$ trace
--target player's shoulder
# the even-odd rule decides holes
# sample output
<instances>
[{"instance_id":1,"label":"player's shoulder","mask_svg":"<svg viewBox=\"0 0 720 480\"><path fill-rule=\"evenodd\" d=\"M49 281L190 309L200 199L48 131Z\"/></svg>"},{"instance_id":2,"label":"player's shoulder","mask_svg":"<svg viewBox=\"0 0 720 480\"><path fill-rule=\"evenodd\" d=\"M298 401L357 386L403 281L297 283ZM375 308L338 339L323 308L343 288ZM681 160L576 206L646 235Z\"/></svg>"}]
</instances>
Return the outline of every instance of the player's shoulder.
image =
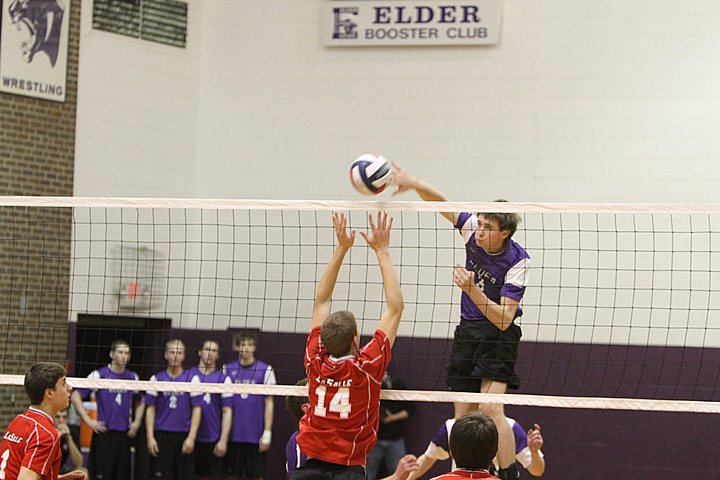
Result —
<instances>
[{"instance_id":1,"label":"player's shoulder","mask_svg":"<svg viewBox=\"0 0 720 480\"><path fill-rule=\"evenodd\" d=\"M16 417L17 426L28 429L37 431L40 438L45 437L49 437L53 439L59 436L59 435L54 425L54 421L49 415L42 411L31 407L23 413Z\"/></svg>"},{"instance_id":2,"label":"player's shoulder","mask_svg":"<svg viewBox=\"0 0 720 480\"><path fill-rule=\"evenodd\" d=\"M515 261L518 262L522 260L529 260L530 256L523 246L514 240L510 238L509 245L509 249L508 247L509 252Z\"/></svg>"}]
</instances>

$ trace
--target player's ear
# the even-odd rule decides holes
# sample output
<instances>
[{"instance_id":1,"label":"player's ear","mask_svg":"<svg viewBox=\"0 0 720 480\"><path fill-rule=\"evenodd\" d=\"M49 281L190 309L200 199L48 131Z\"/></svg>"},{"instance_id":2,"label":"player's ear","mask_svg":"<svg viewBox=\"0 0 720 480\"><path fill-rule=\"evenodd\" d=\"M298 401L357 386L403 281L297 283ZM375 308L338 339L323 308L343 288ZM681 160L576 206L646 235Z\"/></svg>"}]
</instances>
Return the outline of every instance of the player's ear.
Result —
<instances>
[{"instance_id":1,"label":"player's ear","mask_svg":"<svg viewBox=\"0 0 720 480\"><path fill-rule=\"evenodd\" d=\"M301 404L301 409L303 413L303 414L307 414L310 409L311 406L309 402L308 402Z\"/></svg>"}]
</instances>

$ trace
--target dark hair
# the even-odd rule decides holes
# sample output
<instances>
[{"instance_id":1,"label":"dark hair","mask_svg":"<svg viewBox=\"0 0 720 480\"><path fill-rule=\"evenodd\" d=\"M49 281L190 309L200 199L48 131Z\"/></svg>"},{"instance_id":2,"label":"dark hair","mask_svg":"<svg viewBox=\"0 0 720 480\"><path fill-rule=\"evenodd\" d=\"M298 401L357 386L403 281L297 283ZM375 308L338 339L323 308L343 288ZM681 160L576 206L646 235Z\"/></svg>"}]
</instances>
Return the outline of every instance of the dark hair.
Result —
<instances>
[{"instance_id":1,"label":"dark hair","mask_svg":"<svg viewBox=\"0 0 720 480\"><path fill-rule=\"evenodd\" d=\"M482 412L476 411L467 414L459 418L452 428L449 440L450 452L458 468L475 469L487 469L490 465L497 452L498 444L498 434L496 426L492 420Z\"/></svg>"},{"instance_id":2,"label":"dark hair","mask_svg":"<svg viewBox=\"0 0 720 480\"><path fill-rule=\"evenodd\" d=\"M309 402L308 396L286 396L285 399L286 408L293 418L298 422L303 417L304 413L302 409L302 405ZM297 386L304 386L308 384L308 378L303 378L296 383Z\"/></svg>"},{"instance_id":3,"label":"dark hair","mask_svg":"<svg viewBox=\"0 0 720 480\"><path fill-rule=\"evenodd\" d=\"M55 389L58 380L67 375L65 368L60 364L48 362L40 362L32 365L25 375L24 382L24 387L31 404L36 405L41 404L44 399L46 389Z\"/></svg>"},{"instance_id":4,"label":"dark hair","mask_svg":"<svg viewBox=\"0 0 720 480\"><path fill-rule=\"evenodd\" d=\"M215 344L218 348L218 352L220 349L220 345L218 341L217 340L207 339L203 341L201 345L200 350L203 350L206 344L208 343Z\"/></svg>"},{"instance_id":5,"label":"dark hair","mask_svg":"<svg viewBox=\"0 0 720 480\"><path fill-rule=\"evenodd\" d=\"M258 342L256 337L254 334L246 332L242 332L233 336L233 344L235 348L240 347L243 341L248 341L253 343L258 347Z\"/></svg>"},{"instance_id":6,"label":"dark hair","mask_svg":"<svg viewBox=\"0 0 720 480\"><path fill-rule=\"evenodd\" d=\"M170 348L186 348L186 347L184 343L181 339L177 338L172 338L174 339L171 339L166 342L164 350L166 351Z\"/></svg>"},{"instance_id":7,"label":"dark hair","mask_svg":"<svg viewBox=\"0 0 720 480\"><path fill-rule=\"evenodd\" d=\"M127 346L129 350L130 349L130 345L126 340L122 339L117 339L111 343L110 350L114 351L118 348L123 346Z\"/></svg>"},{"instance_id":8,"label":"dark hair","mask_svg":"<svg viewBox=\"0 0 720 480\"><path fill-rule=\"evenodd\" d=\"M346 355L351 349L353 340L357 334L357 325L355 317L353 313L346 310L333 312L323 323L321 327L321 341L326 348L328 353L333 356L339 356Z\"/></svg>"},{"instance_id":9,"label":"dark hair","mask_svg":"<svg viewBox=\"0 0 720 480\"><path fill-rule=\"evenodd\" d=\"M492 219L498 222L499 229L509 231L508 239L511 238L516 231L518 226L522 220L519 214L513 212L497 213L490 213L478 212L476 216L484 216L487 218ZM502 199L498 199L494 202L507 202L507 200Z\"/></svg>"}]
</instances>

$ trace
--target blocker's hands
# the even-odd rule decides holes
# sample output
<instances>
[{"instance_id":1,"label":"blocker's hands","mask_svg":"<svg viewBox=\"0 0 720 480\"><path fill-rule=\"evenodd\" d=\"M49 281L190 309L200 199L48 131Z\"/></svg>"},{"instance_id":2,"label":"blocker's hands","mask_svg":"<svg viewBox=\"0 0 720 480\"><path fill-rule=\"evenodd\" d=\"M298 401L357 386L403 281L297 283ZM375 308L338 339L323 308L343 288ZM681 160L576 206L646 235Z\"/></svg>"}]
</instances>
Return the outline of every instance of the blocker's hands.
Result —
<instances>
[{"instance_id":1,"label":"blocker's hands","mask_svg":"<svg viewBox=\"0 0 720 480\"><path fill-rule=\"evenodd\" d=\"M393 223L393 219L391 216L388 222L388 214L385 212L377 212L377 223L373 220L373 216L369 214L369 220L371 235L368 235L363 232L360 232L361 235L372 249L376 251L387 248L389 245L391 228Z\"/></svg>"},{"instance_id":2,"label":"blocker's hands","mask_svg":"<svg viewBox=\"0 0 720 480\"><path fill-rule=\"evenodd\" d=\"M338 245L345 251L349 250L354 243L355 237L355 232L353 229L348 235L347 230L347 220L344 214L335 212L333 215L333 224L335 229L335 233L338 241Z\"/></svg>"}]
</instances>

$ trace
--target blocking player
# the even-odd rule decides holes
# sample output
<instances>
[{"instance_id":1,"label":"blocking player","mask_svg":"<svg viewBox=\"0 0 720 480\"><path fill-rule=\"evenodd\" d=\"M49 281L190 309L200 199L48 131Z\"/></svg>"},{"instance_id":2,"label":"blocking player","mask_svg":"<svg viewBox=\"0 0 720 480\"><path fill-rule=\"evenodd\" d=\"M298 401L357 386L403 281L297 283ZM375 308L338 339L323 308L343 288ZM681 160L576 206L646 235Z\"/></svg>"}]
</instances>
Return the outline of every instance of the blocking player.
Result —
<instances>
[{"instance_id":1,"label":"blocking player","mask_svg":"<svg viewBox=\"0 0 720 480\"><path fill-rule=\"evenodd\" d=\"M232 427L228 452L225 458L225 473L231 478L261 479L264 475L265 453L270 448L274 410L273 396L237 394L232 396ZM241 333L233 336L233 349L238 352L239 359L223 366L223 371L229 378L232 383L259 384L273 385L277 383L272 366L256 358L255 354L258 343L256 337L249 333Z\"/></svg>"},{"instance_id":2,"label":"blocking player","mask_svg":"<svg viewBox=\"0 0 720 480\"><path fill-rule=\"evenodd\" d=\"M463 479L498 480L495 476L491 475L488 470L497 451L498 445L498 434L495 423L487 416L480 411L473 411L459 418L455 424L450 435L450 449L454 463L458 466L452 472L434 478L433 480L458 480Z\"/></svg>"},{"instance_id":3,"label":"blocking player","mask_svg":"<svg viewBox=\"0 0 720 480\"><path fill-rule=\"evenodd\" d=\"M508 388L517 389L520 384L514 370L521 330L514 320L522 315L521 302L528 280L529 255L512 237L521 219L514 213L499 213L441 212L442 216L451 222L465 240L466 265L455 265L453 275L454 282L461 290L461 321L455 330L451 358L447 366L446 381L451 390L456 391L504 394ZM455 402L455 415L456 419L472 410L481 409L497 424L499 436L498 460L501 467L497 475L502 479L511 480L517 479L518 473L514 460L515 450L513 434L506 421L502 404L474 404ZM430 185L408 174L397 165L393 165L393 183L398 187L394 194L413 189L422 200L448 202L447 197Z\"/></svg>"},{"instance_id":4,"label":"blocking player","mask_svg":"<svg viewBox=\"0 0 720 480\"><path fill-rule=\"evenodd\" d=\"M286 445L286 464L287 478L290 479L293 472L297 469L305 465L307 458L300 450L297 444L297 439L298 431L295 431L290 437ZM402 457L398 463L394 472L391 476L383 478L382 480L406 480L411 473L417 470L418 466L417 459L414 455L409 454ZM299 423L302 417L308 410L310 406L308 397L289 396L285 398L286 407L293 418ZM307 385L307 377L295 384L301 386Z\"/></svg>"},{"instance_id":5,"label":"blocking player","mask_svg":"<svg viewBox=\"0 0 720 480\"><path fill-rule=\"evenodd\" d=\"M518 422L511 418L506 418L514 434L516 449L516 460L534 476L539 477L543 475L545 470L545 460L541 449L543 442L539 424L535 424L527 433ZM426 472L439 460L447 460L450 456L449 438L456 420L452 419L445 420L429 444L426 450L418 459L419 468L409 476L409 480L419 478ZM497 465L492 465L491 472L497 472Z\"/></svg>"},{"instance_id":6,"label":"blocking player","mask_svg":"<svg viewBox=\"0 0 720 480\"><path fill-rule=\"evenodd\" d=\"M69 406L72 388L66 383L66 370L60 365L55 363L41 362L31 366L24 377L24 387L31 404L27 411L15 417L6 430L0 442L0 478L7 480L87 480L87 475L81 471L75 471L62 475L58 475L61 465L60 436L53 422L54 416Z\"/></svg>"},{"instance_id":7,"label":"blocking player","mask_svg":"<svg viewBox=\"0 0 720 480\"><path fill-rule=\"evenodd\" d=\"M386 308L380 319L378 327L372 338L363 348L359 349L360 335L354 315L348 311L330 312L331 298L344 257L354 243L355 231L348 234L345 215L333 214L333 222L338 244L317 286L310 333L306 343L305 366L309 384L310 408L300 423L300 431L297 440L300 450L308 456L307 464L293 473L292 480L325 479L346 480L365 479L363 464L376 441L379 418L379 399L382 380L392 355L391 351L404 307L403 296L391 258L389 246L392 219L385 213L378 213L376 221L369 217L371 234L359 233L374 251L380 268L386 301Z\"/></svg>"},{"instance_id":8,"label":"blocking player","mask_svg":"<svg viewBox=\"0 0 720 480\"><path fill-rule=\"evenodd\" d=\"M122 480L130 478L130 459L131 439L135 437L141 425L145 407L140 393L127 390L112 390L104 389L94 390L81 388L74 391L71 398L73 405L81 418L93 431L88 462L89 476L93 480ZM109 354L110 363L91 372L87 378L91 379L139 380L138 374L126 368L131 356L130 344L126 341L118 339L111 343ZM94 392L98 413L98 420L91 419L83 405L83 398L87 398ZM134 405L134 420L130 421Z\"/></svg>"},{"instance_id":9,"label":"blocking player","mask_svg":"<svg viewBox=\"0 0 720 480\"><path fill-rule=\"evenodd\" d=\"M229 436L232 423L232 394L217 394L205 393L201 398L202 415L195 446L195 471L201 480L206 479L221 478L223 471L223 458L226 454ZM228 384L232 382L217 367L219 356L219 343L212 340L206 340L199 352L199 365L190 369L190 374L194 381L202 383L222 383Z\"/></svg>"},{"instance_id":10,"label":"blocking player","mask_svg":"<svg viewBox=\"0 0 720 480\"><path fill-rule=\"evenodd\" d=\"M165 480L192 480L194 476L194 449L201 418L201 394L184 392L161 392L148 390L145 395L147 447L151 460L151 476ZM168 368L150 377L150 381L165 382L198 382L182 366L185 355L185 345L180 339L174 339L166 342L164 355Z\"/></svg>"}]
</instances>

